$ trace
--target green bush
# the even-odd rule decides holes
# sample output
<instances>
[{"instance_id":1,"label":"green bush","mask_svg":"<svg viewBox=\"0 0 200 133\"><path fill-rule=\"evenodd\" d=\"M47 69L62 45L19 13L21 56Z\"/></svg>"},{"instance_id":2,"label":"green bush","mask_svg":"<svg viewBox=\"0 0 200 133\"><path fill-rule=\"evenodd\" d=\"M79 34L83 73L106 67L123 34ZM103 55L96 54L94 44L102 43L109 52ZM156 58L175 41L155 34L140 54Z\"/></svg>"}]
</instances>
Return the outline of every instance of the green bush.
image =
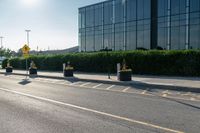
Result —
<instances>
[{"instance_id":1,"label":"green bush","mask_svg":"<svg viewBox=\"0 0 200 133\"><path fill-rule=\"evenodd\" d=\"M7 65L8 59L4 59L6 60L3 60L2 64L2 68L5 69Z\"/></svg>"},{"instance_id":2,"label":"green bush","mask_svg":"<svg viewBox=\"0 0 200 133\"><path fill-rule=\"evenodd\" d=\"M78 53L59 55L37 56L32 56L28 58L28 65L33 60L38 68L38 69L43 70L58 71L62 71L62 64L70 61L72 66L78 71L87 72L96 72L100 73L109 71L108 69L112 72L116 72L116 63L122 63L123 59L125 59L128 67L132 69L134 74L139 74L162 75L167 75L190 76L200 76L200 51L198 50L167 51L155 50L145 51L137 50L135 51L124 51L108 52L82 53ZM16 69L25 69L25 58L11 58L10 61L11 65Z\"/></svg>"}]
</instances>

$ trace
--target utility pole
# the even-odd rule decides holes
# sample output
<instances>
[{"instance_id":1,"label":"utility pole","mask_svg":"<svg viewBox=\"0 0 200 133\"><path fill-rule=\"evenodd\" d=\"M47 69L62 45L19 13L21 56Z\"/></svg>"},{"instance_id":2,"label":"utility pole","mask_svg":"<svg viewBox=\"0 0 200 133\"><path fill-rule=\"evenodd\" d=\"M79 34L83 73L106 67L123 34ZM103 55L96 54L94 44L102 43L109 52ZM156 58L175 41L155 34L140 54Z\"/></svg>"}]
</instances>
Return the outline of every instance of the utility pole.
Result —
<instances>
[{"instance_id":1,"label":"utility pole","mask_svg":"<svg viewBox=\"0 0 200 133\"><path fill-rule=\"evenodd\" d=\"M29 47L29 32L31 32L31 30L25 30L26 33L27 31L27 44Z\"/></svg>"},{"instance_id":2,"label":"utility pole","mask_svg":"<svg viewBox=\"0 0 200 133\"><path fill-rule=\"evenodd\" d=\"M25 31L27 34L27 44L29 47L29 32L31 32L31 30L25 30ZM26 78L27 80L28 72L28 62L26 57Z\"/></svg>"},{"instance_id":3,"label":"utility pole","mask_svg":"<svg viewBox=\"0 0 200 133\"><path fill-rule=\"evenodd\" d=\"M5 37L1 36L0 35L1 43L1 50L3 47L3 38Z\"/></svg>"},{"instance_id":4,"label":"utility pole","mask_svg":"<svg viewBox=\"0 0 200 133\"><path fill-rule=\"evenodd\" d=\"M2 61L3 51L3 38L5 37L1 36L0 35L1 42L0 55Z\"/></svg>"}]
</instances>

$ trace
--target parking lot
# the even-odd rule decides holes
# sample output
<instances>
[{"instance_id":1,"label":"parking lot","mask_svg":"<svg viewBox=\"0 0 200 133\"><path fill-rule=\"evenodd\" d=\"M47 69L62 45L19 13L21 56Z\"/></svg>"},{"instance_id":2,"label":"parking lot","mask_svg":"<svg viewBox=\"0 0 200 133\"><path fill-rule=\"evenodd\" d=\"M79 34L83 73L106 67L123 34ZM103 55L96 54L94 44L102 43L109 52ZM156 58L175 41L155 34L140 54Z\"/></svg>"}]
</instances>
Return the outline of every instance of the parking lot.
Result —
<instances>
[{"instance_id":1,"label":"parking lot","mask_svg":"<svg viewBox=\"0 0 200 133\"><path fill-rule=\"evenodd\" d=\"M58 79L40 78L29 78L28 76L27 80L31 82L39 82L53 84L68 86L72 86L85 89L95 89L103 91L110 91L118 93L135 94L147 96L153 96L167 98L183 100L196 101L200 102L200 96L198 93L186 92L176 91L168 90L164 90L156 88L148 88L143 86L131 85L133 86L129 85L125 86L126 85L117 85L104 83L86 82L81 81L73 80L73 78L69 78L65 80ZM1 76L8 78L13 78L19 80L23 80L26 78L23 76L18 76L10 75L4 76L6 75L0 75Z\"/></svg>"}]
</instances>

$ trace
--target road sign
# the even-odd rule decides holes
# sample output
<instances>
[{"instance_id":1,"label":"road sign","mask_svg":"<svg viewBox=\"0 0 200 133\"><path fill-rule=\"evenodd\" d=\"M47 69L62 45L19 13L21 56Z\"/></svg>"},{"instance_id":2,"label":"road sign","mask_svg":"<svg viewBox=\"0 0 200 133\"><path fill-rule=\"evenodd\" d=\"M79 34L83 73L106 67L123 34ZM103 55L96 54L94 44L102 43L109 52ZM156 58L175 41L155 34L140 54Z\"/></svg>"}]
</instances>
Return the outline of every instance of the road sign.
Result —
<instances>
[{"instance_id":1,"label":"road sign","mask_svg":"<svg viewBox=\"0 0 200 133\"><path fill-rule=\"evenodd\" d=\"M30 50L29 46L25 44L22 48L23 49L21 49L23 54L26 55L28 55Z\"/></svg>"}]
</instances>

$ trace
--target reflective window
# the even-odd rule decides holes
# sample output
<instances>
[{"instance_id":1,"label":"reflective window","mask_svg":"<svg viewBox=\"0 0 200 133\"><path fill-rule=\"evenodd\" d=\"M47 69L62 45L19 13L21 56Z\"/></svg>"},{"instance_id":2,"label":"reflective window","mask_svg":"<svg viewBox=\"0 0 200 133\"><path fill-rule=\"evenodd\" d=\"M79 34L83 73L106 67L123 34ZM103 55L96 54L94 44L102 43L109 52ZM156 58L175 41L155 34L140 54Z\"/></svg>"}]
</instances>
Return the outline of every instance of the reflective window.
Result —
<instances>
[{"instance_id":1,"label":"reflective window","mask_svg":"<svg viewBox=\"0 0 200 133\"><path fill-rule=\"evenodd\" d=\"M142 21L138 21L137 28L138 28L137 31L137 48L141 48L150 49L150 20L140 20Z\"/></svg>"},{"instance_id":2,"label":"reflective window","mask_svg":"<svg viewBox=\"0 0 200 133\"><path fill-rule=\"evenodd\" d=\"M157 45L162 48L165 49L167 49L167 39L168 38L167 34L168 36L167 31L167 27L168 29L167 24L167 17L162 17L158 18L158 32Z\"/></svg>"},{"instance_id":3,"label":"reflective window","mask_svg":"<svg viewBox=\"0 0 200 133\"><path fill-rule=\"evenodd\" d=\"M138 0L137 3L137 15L138 19L150 18L151 14L150 16L151 13L150 7L151 8L150 0Z\"/></svg>"},{"instance_id":4,"label":"reflective window","mask_svg":"<svg viewBox=\"0 0 200 133\"><path fill-rule=\"evenodd\" d=\"M115 16L114 17L115 23L123 22L124 14L124 6L125 2L122 0L116 0L115 3L115 7L114 5L115 9Z\"/></svg>"},{"instance_id":5,"label":"reflective window","mask_svg":"<svg viewBox=\"0 0 200 133\"><path fill-rule=\"evenodd\" d=\"M136 9L137 4L136 6L136 0L127 0L127 21L137 20L136 19L136 13L137 13L136 11L137 7Z\"/></svg>"},{"instance_id":6,"label":"reflective window","mask_svg":"<svg viewBox=\"0 0 200 133\"><path fill-rule=\"evenodd\" d=\"M200 0L190 0L190 12L200 11Z\"/></svg>"},{"instance_id":7,"label":"reflective window","mask_svg":"<svg viewBox=\"0 0 200 133\"><path fill-rule=\"evenodd\" d=\"M132 21L134 22L128 22L127 25L127 50L135 50L137 48L136 39L136 21Z\"/></svg>"},{"instance_id":8,"label":"reflective window","mask_svg":"<svg viewBox=\"0 0 200 133\"><path fill-rule=\"evenodd\" d=\"M171 14L174 15L182 13L186 13L186 0L171 0Z\"/></svg>"},{"instance_id":9,"label":"reflective window","mask_svg":"<svg viewBox=\"0 0 200 133\"><path fill-rule=\"evenodd\" d=\"M168 1L169 0L158 0L158 17L165 16L167 15Z\"/></svg>"},{"instance_id":10,"label":"reflective window","mask_svg":"<svg viewBox=\"0 0 200 133\"><path fill-rule=\"evenodd\" d=\"M95 22L95 26L98 26L103 24L103 4L98 4L97 6L96 4L94 8L96 9L94 9L95 13L94 12Z\"/></svg>"},{"instance_id":11,"label":"reflective window","mask_svg":"<svg viewBox=\"0 0 200 133\"><path fill-rule=\"evenodd\" d=\"M85 29L81 29L79 35L80 41L81 45L80 43L81 47L80 50L81 48L81 52L87 51L86 50L86 45L85 40L86 42L85 33Z\"/></svg>"},{"instance_id":12,"label":"reflective window","mask_svg":"<svg viewBox=\"0 0 200 133\"><path fill-rule=\"evenodd\" d=\"M113 22L113 2L111 1L107 1L109 2L105 2L104 5L104 24L112 24Z\"/></svg>"},{"instance_id":13,"label":"reflective window","mask_svg":"<svg viewBox=\"0 0 200 133\"><path fill-rule=\"evenodd\" d=\"M95 27L95 48L94 46L95 51L101 51L99 50L103 49L103 43L102 45L103 39L102 41L103 37L103 29L102 28L104 27L100 26L97 26L99 27Z\"/></svg>"},{"instance_id":14,"label":"reflective window","mask_svg":"<svg viewBox=\"0 0 200 133\"><path fill-rule=\"evenodd\" d=\"M92 28L86 28L86 51L94 51L94 29Z\"/></svg>"},{"instance_id":15,"label":"reflective window","mask_svg":"<svg viewBox=\"0 0 200 133\"><path fill-rule=\"evenodd\" d=\"M85 28L85 8L83 8L79 10L79 28Z\"/></svg>"},{"instance_id":16,"label":"reflective window","mask_svg":"<svg viewBox=\"0 0 200 133\"><path fill-rule=\"evenodd\" d=\"M124 23L118 23L120 24L115 24L115 50L124 50Z\"/></svg>"},{"instance_id":17,"label":"reflective window","mask_svg":"<svg viewBox=\"0 0 200 133\"><path fill-rule=\"evenodd\" d=\"M105 49L107 46L109 49L113 49L114 51L114 39L113 26L111 25L105 25L104 28L104 45L103 43Z\"/></svg>"},{"instance_id":18,"label":"reflective window","mask_svg":"<svg viewBox=\"0 0 200 133\"><path fill-rule=\"evenodd\" d=\"M90 27L94 26L94 6L89 6L91 7L87 7L86 10L86 27Z\"/></svg>"},{"instance_id":19,"label":"reflective window","mask_svg":"<svg viewBox=\"0 0 200 133\"><path fill-rule=\"evenodd\" d=\"M195 13L190 13L190 48L197 49L197 48L200 49L200 12L193 12Z\"/></svg>"}]
</instances>

